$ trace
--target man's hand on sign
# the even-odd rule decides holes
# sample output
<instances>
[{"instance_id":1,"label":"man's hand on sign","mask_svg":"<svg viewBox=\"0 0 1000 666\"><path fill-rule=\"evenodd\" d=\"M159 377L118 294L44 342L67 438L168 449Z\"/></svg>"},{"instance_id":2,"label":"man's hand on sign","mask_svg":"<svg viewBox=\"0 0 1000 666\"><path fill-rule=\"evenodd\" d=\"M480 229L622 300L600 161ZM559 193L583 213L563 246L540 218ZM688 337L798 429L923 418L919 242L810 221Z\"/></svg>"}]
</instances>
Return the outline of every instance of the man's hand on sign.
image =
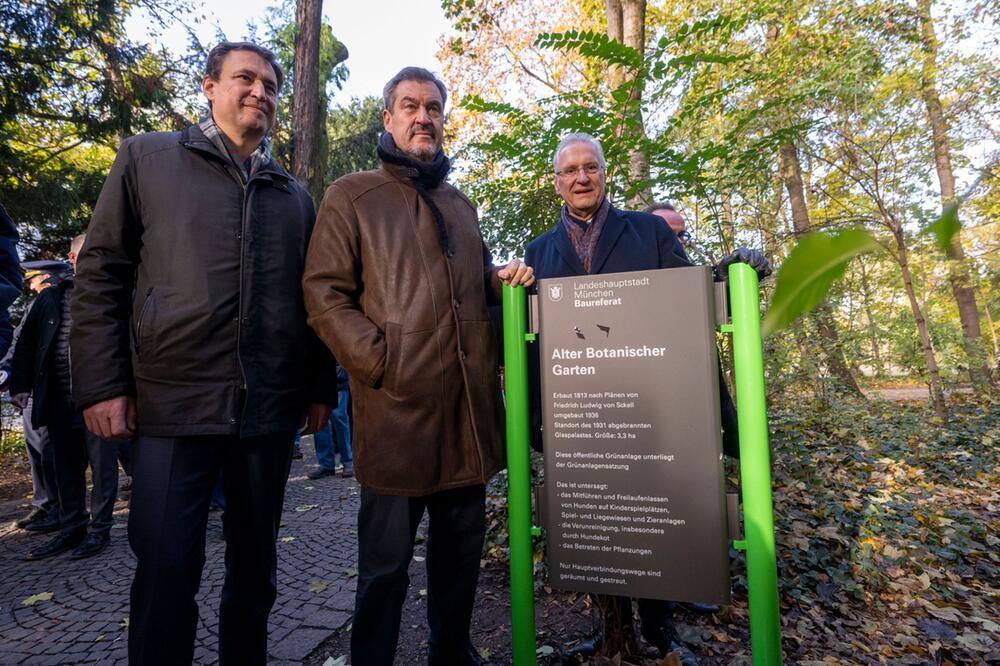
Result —
<instances>
[{"instance_id":1,"label":"man's hand on sign","mask_svg":"<svg viewBox=\"0 0 1000 666\"><path fill-rule=\"evenodd\" d=\"M724 280L728 277L728 268L731 264L738 263L745 263L755 270L760 281L772 274L772 270L769 262L763 254L759 251L741 247L735 250L715 267L715 274L717 279Z\"/></svg>"},{"instance_id":2,"label":"man's hand on sign","mask_svg":"<svg viewBox=\"0 0 1000 666\"><path fill-rule=\"evenodd\" d=\"M526 287L534 283L535 281L533 268L525 264L519 259L514 258L507 265L507 266L499 270L497 275L502 282L511 286L515 286L522 285Z\"/></svg>"},{"instance_id":3,"label":"man's hand on sign","mask_svg":"<svg viewBox=\"0 0 1000 666\"><path fill-rule=\"evenodd\" d=\"M137 419L135 398L130 396L120 396L96 403L85 409L83 413L87 428L94 434L104 439L130 439L135 435L137 424Z\"/></svg>"}]
</instances>

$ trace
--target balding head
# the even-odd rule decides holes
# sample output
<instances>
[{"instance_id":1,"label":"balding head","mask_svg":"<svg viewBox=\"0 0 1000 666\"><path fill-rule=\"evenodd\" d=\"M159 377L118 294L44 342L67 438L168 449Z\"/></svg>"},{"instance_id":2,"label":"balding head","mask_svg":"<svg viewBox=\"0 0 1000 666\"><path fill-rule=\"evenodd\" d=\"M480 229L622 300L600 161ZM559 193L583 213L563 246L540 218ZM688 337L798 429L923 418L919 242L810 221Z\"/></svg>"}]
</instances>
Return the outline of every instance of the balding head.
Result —
<instances>
[{"instance_id":1,"label":"balding head","mask_svg":"<svg viewBox=\"0 0 1000 666\"><path fill-rule=\"evenodd\" d=\"M78 234L71 242L68 255L68 259L72 266L75 273L78 255L82 249L86 238L86 234Z\"/></svg>"}]
</instances>

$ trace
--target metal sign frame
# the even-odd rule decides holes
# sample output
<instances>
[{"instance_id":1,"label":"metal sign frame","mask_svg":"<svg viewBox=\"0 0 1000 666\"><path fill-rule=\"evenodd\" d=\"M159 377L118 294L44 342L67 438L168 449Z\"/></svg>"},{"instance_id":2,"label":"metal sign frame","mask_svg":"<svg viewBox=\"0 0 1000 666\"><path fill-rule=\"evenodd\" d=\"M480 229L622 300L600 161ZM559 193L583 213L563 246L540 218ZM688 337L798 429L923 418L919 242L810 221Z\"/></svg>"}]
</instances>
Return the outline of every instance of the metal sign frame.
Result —
<instances>
[{"instance_id":1,"label":"metal sign frame","mask_svg":"<svg viewBox=\"0 0 1000 666\"><path fill-rule=\"evenodd\" d=\"M734 542L734 547L746 551L752 661L755 666L778 666L782 661L768 433L764 384L758 279L754 270L744 263L729 266L729 294L732 307L732 323L720 326L723 332L732 334L739 424L741 490L743 498L745 540ZM503 292L504 352L508 471L508 515L513 663L517 666L534 666L537 662L536 650L532 537L540 530L532 526L528 386L528 342L535 342L536 336L528 332L526 296L524 287L512 288L504 285Z\"/></svg>"}]
</instances>

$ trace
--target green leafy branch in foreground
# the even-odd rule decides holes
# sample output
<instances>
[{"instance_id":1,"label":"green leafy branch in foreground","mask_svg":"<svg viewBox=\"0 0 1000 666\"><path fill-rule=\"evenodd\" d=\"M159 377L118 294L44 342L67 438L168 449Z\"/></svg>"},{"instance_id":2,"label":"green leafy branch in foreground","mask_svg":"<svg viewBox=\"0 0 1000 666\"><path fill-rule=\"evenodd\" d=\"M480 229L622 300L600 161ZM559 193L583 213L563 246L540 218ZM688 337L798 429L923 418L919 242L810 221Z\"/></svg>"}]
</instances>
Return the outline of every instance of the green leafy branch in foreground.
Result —
<instances>
[{"instance_id":1,"label":"green leafy branch in foreground","mask_svg":"<svg viewBox=\"0 0 1000 666\"><path fill-rule=\"evenodd\" d=\"M861 254L873 251L880 246L870 233L861 229L850 229L834 234L819 232L805 235L791 251L778 273L773 297L762 323L762 333L766 336L789 325L802 315L810 311L824 300L833 283L842 277L850 260Z\"/></svg>"}]
</instances>

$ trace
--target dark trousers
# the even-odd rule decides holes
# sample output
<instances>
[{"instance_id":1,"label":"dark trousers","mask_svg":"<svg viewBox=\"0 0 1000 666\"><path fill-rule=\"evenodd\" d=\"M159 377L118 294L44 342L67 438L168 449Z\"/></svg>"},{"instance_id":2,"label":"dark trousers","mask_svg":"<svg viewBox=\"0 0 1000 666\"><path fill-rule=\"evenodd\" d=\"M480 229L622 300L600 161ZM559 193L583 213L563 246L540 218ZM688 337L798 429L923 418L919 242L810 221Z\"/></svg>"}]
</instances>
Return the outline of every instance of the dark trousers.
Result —
<instances>
[{"instance_id":1,"label":"dark trousers","mask_svg":"<svg viewBox=\"0 0 1000 666\"><path fill-rule=\"evenodd\" d=\"M210 497L221 470L227 504L223 527L226 540L225 575L219 612L219 664L263 666L267 659L267 618L275 600L277 560L275 542L280 522L285 486L289 472L294 432L254 437L208 436L170 438L139 436L132 447L133 488L129 520L129 541L138 561L131 592L128 660L131 666L163 665L176 666L192 663L198 616L196 597L205 560L205 536Z\"/></svg>"},{"instance_id":2,"label":"dark trousers","mask_svg":"<svg viewBox=\"0 0 1000 666\"><path fill-rule=\"evenodd\" d=\"M367 666L391 666L397 647L402 608L409 583L408 569L413 553L415 535L425 510L430 514L426 564L428 581L429 664L456 666L467 663L466 655L470 647L469 630L485 533L485 487L478 485L445 491L424 497L406 497L378 494L362 486L358 520L359 570L351 644L351 663Z\"/></svg>"},{"instance_id":3,"label":"dark trousers","mask_svg":"<svg viewBox=\"0 0 1000 666\"><path fill-rule=\"evenodd\" d=\"M86 430L80 413L67 396L55 395L49 399L45 419L52 449L62 532L78 532L86 529L89 521L91 532L108 533L111 528L118 481L117 443L101 439ZM89 461L93 483L89 516L86 505L86 470Z\"/></svg>"}]
</instances>

